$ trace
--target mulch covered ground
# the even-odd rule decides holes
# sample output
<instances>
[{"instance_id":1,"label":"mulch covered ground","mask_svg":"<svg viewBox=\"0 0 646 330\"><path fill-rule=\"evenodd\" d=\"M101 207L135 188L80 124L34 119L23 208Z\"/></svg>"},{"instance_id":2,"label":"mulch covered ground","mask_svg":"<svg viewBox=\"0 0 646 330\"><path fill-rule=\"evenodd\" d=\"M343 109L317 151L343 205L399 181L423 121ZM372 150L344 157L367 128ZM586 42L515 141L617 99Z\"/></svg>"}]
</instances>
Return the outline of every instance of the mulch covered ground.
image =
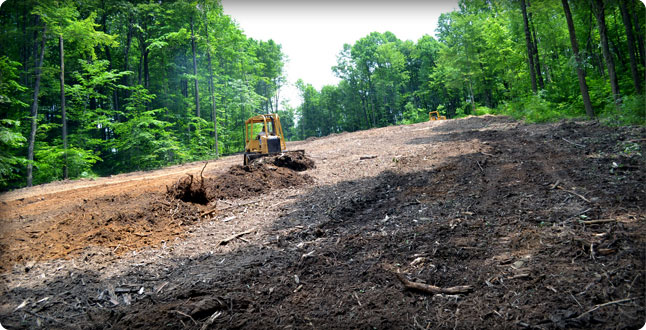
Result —
<instances>
[{"instance_id":1,"label":"mulch covered ground","mask_svg":"<svg viewBox=\"0 0 646 330\"><path fill-rule=\"evenodd\" d=\"M81 204L10 219L2 234L3 281L0 323L7 328L192 328L457 328L532 328L639 329L645 324L645 226L644 199L646 130L641 127L608 128L595 122L564 122L529 126L504 117L485 116L391 127L308 140L297 145L317 166L300 173L268 161L254 168L234 166L227 171L201 174L199 165L190 176L178 176L164 191L140 193L133 188L120 194L91 198ZM182 200L182 192L202 189L206 200ZM463 287L456 294L445 289Z\"/></svg>"}]
</instances>

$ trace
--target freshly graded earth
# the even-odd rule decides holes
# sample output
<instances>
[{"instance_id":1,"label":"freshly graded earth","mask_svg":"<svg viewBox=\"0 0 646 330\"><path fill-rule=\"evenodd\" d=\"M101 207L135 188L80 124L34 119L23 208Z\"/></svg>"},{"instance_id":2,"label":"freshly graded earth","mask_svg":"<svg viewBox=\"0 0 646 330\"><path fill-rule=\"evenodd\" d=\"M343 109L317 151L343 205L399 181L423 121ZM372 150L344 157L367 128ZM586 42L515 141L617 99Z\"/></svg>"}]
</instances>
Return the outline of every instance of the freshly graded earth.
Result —
<instances>
[{"instance_id":1,"label":"freshly graded earth","mask_svg":"<svg viewBox=\"0 0 646 330\"><path fill-rule=\"evenodd\" d=\"M241 155L156 170L95 179L60 182L0 194L0 324L6 328L106 329L307 328L490 329L531 328L639 329L645 324L646 196L646 130L642 127L611 128L592 121L566 121L550 124L524 124L505 117L487 116L388 127L288 143L289 150L305 149L306 166L298 171L271 160L243 168ZM429 292L458 286L469 286L461 293ZM407 288L404 284L421 286L422 290Z\"/></svg>"}]
</instances>

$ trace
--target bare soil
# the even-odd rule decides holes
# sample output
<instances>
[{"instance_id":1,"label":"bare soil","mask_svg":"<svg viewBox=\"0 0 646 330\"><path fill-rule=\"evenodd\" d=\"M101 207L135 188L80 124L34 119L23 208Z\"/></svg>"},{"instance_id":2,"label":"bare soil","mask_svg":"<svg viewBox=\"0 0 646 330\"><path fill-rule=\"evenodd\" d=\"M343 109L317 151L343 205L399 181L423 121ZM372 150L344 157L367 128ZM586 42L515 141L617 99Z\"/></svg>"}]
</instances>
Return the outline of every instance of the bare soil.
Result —
<instances>
[{"instance_id":1,"label":"bare soil","mask_svg":"<svg viewBox=\"0 0 646 330\"><path fill-rule=\"evenodd\" d=\"M487 116L381 128L289 143L288 149L305 149L305 171L280 166L273 160L242 167L242 155L150 171L82 181L61 182L0 194L0 296L0 323L7 329L23 328L90 329L325 328L484 329L534 328L639 329L646 323L645 236L646 129L642 127L609 128L591 121L565 121L553 124L527 125L505 117ZM400 279L439 287L472 286L466 293L433 293L406 288Z\"/></svg>"}]
</instances>

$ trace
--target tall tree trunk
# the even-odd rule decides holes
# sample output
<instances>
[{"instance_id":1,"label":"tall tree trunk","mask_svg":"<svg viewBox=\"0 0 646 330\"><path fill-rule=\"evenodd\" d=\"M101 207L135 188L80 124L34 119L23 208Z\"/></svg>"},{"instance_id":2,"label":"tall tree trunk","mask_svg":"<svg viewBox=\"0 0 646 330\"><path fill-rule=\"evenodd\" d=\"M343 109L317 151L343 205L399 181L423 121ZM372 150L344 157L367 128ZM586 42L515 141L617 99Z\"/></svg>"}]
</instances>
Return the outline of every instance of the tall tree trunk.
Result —
<instances>
[{"instance_id":1,"label":"tall tree trunk","mask_svg":"<svg viewBox=\"0 0 646 330\"><path fill-rule=\"evenodd\" d=\"M531 11L529 11L528 16L529 20L528 21L529 25L532 35L532 49L534 54L535 60L535 69L538 81L538 86L542 89L546 88L545 87L541 67L539 54L538 49L538 44L535 27L533 23L533 16ZM526 6L531 7L529 0L528 1Z\"/></svg>"},{"instance_id":2,"label":"tall tree trunk","mask_svg":"<svg viewBox=\"0 0 646 330\"><path fill-rule=\"evenodd\" d=\"M636 50L631 19L627 7L626 0L620 0L619 3L621 14L625 29L627 38L628 49L630 61L631 72L636 93L641 93L641 79L640 79L637 67Z\"/></svg>"},{"instance_id":3,"label":"tall tree trunk","mask_svg":"<svg viewBox=\"0 0 646 330\"><path fill-rule=\"evenodd\" d=\"M529 61L529 65L531 80L532 90L535 95L537 92L537 83L536 79L534 59L532 47L532 43L531 36L529 28L525 0L521 0L521 8L523 19L527 50Z\"/></svg>"},{"instance_id":4,"label":"tall tree trunk","mask_svg":"<svg viewBox=\"0 0 646 330\"><path fill-rule=\"evenodd\" d=\"M144 88L149 89L149 72L148 57L149 53L148 46L148 42L146 39L147 35L147 24L144 20L141 25L143 30L140 30L138 36L141 53L140 61L139 66L139 84L141 85L142 78Z\"/></svg>"},{"instance_id":5,"label":"tall tree trunk","mask_svg":"<svg viewBox=\"0 0 646 330\"><path fill-rule=\"evenodd\" d=\"M137 83L138 85L142 85L142 76L143 58L143 50L139 57L139 60L137 66L137 74L138 72L137 79Z\"/></svg>"},{"instance_id":6,"label":"tall tree trunk","mask_svg":"<svg viewBox=\"0 0 646 330\"><path fill-rule=\"evenodd\" d=\"M530 19L531 28L533 39L533 50L535 58L535 63L536 71L538 82L538 86L542 89L546 88L545 87L541 66L540 59L538 51L538 46L535 28L534 27ZM531 14L530 12L530 16L531 18Z\"/></svg>"},{"instance_id":7,"label":"tall tree trunk","mask_svg":"<svg viewBox=\"0 0 646 330\"><path fill-rule=\"evenodd\" d=\"M194 28L194 21L192 15L190 20L191 34L191 42L193 62L194 85L195 89L195 99L196 111L196 115L199 119L200 115L199 91L198 82L197 72L196 51L195 43Z\"/></svg>"},{"instance_id":8,"label":"tall tree trunk","mask_svg":"<svg viewBox=\"0 0 646 330\"><path fill-rule=\"evenodd\" d=\"M30 46L28 41L29 39L29 33L27 29L28 24L30 15L27 6L23 6L22 17L22 37L23 42L21 48L21 63L24 69L21 73L21 82L25 87L28 83L28 69L29 67L28 63L30 55L29 50Z\"/></svg>"},{"instance_id":9,"label":"tall tree trunk","mask_svg":"<svg viewBox=\"0 0 646 330\"><path fill-rule=\"evenodd\" d=\"M562 6L563 6L567 22L572 49L574 53L576 61L576 69L579 82L579 85L583 100L586 113L589 118L594 118L594 112L592 108L585 76L585 73L582 69L582 61L580 57L576 35L571 13L567 0L562 0Z\"/></svg>"},{"instance_id":10,"label":"tall tree trunk","mask_svg":"<svg viewBox=\"0 0 646 330\"><path fill-rule=\"evenodd\" d=\"M144 86L148 91L149 89L150 74L149 71L149 51L147 48L148 45L144 45L143 60L144 81Z\"/></svg>"},{"instance_id":11,"label":"tall tree trunk","mask_svg":"<svg viewBox=\"0 0 646 330\"><path fill-rule=\"evenodd\" d=\"M46 27L44 27L42 33L41 47L40 52L39 61L35 71L36 78L35 79L33 101L30 114L31 116L31 129L29 137L28 152L27 175L27 186L32 186L33 180L33 168L34 148L37 126L38 104L38 98L40 86L41 75L44 57L46 36Z\"/></svg>"},{"instance_id":12,"label":"tall tree trunk","mask_svg":"<svg viewBox=\"0 0 646 330\"><path fill-rule=\"evenodd\" d=\"M217 127L218 129L217 121L216 102L215 98L214 83L214 79L211 56L210 51L210 46L208 30L208 24L205 24L206 50L207 59L209 72L209 84L211 99L212 113L212 117L214 125L214 147L216 160L219 156L218 136ZM208 22L205 14L205 22Z\"/></svg>"},{"instance_id":13,"label":"tall tree trunk","mask_svg":"<svg viewBox=\"0 0 646 330\"><path fill-rule=\"evenodd\" d=\"M468 80L469 83L468 88L469 86L469 91L471 106L471 114L474 114L475 112L475 104L474 93L471 78L470 76Z\"/></svg>"},{"instance_id":14,"label":"tall tree trunk","mask_svg":"<svg viewBox=\"0 0 646 330\"><path fill-rule=\"evenodd\" d=\"M633 17L633 21L638 44L638 50L641 58L640 63L646 67L646 46L644 40L645 38L642 32L641 26L639 22L638 8L635 8L635 5L640 6L639 1L631 0Z\"/></svg>"},{"instance_id":15,"label":"tall tree trunk","mask_svg":"<svg viewBox=\"0 0 646 330\"><path fill-rule=\"evenodd\" d=\"M594 14L595 14L601 41L603 55L606 65L610 81L615 106L619 109L620 99L620 94L618 82L612 53L610 51L608 43L607 30L605 23L605 16L603 0L592 0Z\"/></svg>"},{"instance_id":16,"label":"tall tree trunk","mask_svg":"<svg viewBox=\"0 0 646 330\"><path fill-rule=\"evenodd\" d=\"M133 33L132 19L129 14L128 21L128 26L127 30L126 43L124 53L124 71L128 71L129 69L129 54L131 46ZM122 79L122 83L127 86L128 86L128 75L124 75Z\"/></svg>"},{"instance_id":17,"label":"tall tree trunk","mask_svg":"<svg viewBox=\"0 0 646 330\"><path fill-rule=\"evenodd\" d=\"M29 71L32 67L34 70L39 67L39 54L38 49L39 45L38 38L38 30L34 28L33 31L33 39L32 37L33 42L32 49L33 63L31 68L26 65L24 70ZM38 25L40 20L39 16L34 15L33 22L33 26L37 26ZM29 81L30 85L31 84L35 81L31 79L34 79L32 75L29 75L30 80ZM29 74L29 72L26 73Z\"/></svg>"},{"instance_id":18,"label":"tall tree trunk","mask_svg":"<svg viewBox=\"0 0 646 330\"><path fill-rule=\"evenodd\" d=\"M67 150L68 146L67 135L67 126L65 102L65 92L64 71L65 73L64 64L64 43L63 36L59 34L59 42L60 64L60 93L61 103L62 125L62 135L64 155L63 174L63 179L68 179L68 157Z\"/></svg>"}]
</instances>

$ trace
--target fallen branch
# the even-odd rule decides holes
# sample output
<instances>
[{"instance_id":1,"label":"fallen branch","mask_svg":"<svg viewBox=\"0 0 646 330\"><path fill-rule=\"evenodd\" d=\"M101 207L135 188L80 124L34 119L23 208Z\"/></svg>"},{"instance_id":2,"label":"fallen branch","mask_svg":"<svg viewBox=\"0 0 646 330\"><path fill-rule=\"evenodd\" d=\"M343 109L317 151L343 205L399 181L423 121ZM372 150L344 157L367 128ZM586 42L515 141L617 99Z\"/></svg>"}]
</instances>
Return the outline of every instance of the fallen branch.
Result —
<instances>
[{"instance_id":1,"label":"fallen branch","mask_svg":"<svg viewBox=\"0 0 646 330\"><path fill-rule=\"evenodd\" d=\"M602 307L610 305L617 304L630 301L637 299L638 299L638 297L634 297L632 298L628 298L612 301L606 303L595 305L594 307L587 311L579 315L577 318L580 318L587 314L588 314Z\"/></svg>"},{"instance_id":2,"label":"fallen branch","mask_svg":"<svg viewBox=\"0 0 646 330\"><path fill-rule=\"evenodd\" d=\"M568 190L563 188L564 187L559 186L555 187L557 188L564 191L574 195L580 198L586 202L589 203L591 203L588 199L581 195L573 191Z\"/></svg>"},{"instance_id":3,"label":"fallen branch","mask_svg":"<svg viewBox=\"0 0 646 330\"><path fill-rule=\"evenodd\" d=\"M178 310L171 310L183 316L188 318L192 321L193 321L194 324L197 325L197 323L195 319L189 315Z\"/></svg>"},{"instance_id":4,"label":"fallen branch","mask_svg":"<svg viewBox=\"0 0 646 330\"><path fill-rule=\"evenodd\" d=\"M373 159L378 157L375 155L365 155L363 156L362 156L358 159L360 160Z\"/></svg>"},{"instance_id":5,"label":"fallen branch","mask_svg":"<svg viewBox=\"0 0 646 330\"><path fill-rule=\"evenodd\" d=\"M581 221L579 222L585 225L595 224L599 224L612 222L616 222L618 220L614 219L598 219L600 220L595 220Z\"/></svg>"},{"instance_id":6,"label":"fallen branch","mask_svg":"<svg viewBox=\"0 0 646 330\"><path fill-rule=\"evenodd\" d=\"M578 147L585 148L586 146L584 145L575 143L564 138L561 138L565 141L569 143Z\"/></svg>"},{"instance_id":7,"label":"fallen branch","mask_svg":"<svg viewBox=\"0 0 646 330\"><path fill-rule=\"evenodd\" d=\"M222 245L226 245L229 242L244 235L248 234L254 231L254 229L252 229L239 233L233 235L220 241L218 244L218 246Z\"/></svg>"},{"instance_id":8,"label":"fallen branch","mask_svg":"<svg viewBox=\"0 0 646 330\"><path fill-rule=\"evenodd\" d=\"M401 274L396 272L396 275L403 284L405 288L434 294L441 293L455 294L458 293L467 293L473 291L473 286L467 285L461 286L457 286L445 288L441 288L436 286L420 283L410 281Z\"/></svg>"}]
</instances>

